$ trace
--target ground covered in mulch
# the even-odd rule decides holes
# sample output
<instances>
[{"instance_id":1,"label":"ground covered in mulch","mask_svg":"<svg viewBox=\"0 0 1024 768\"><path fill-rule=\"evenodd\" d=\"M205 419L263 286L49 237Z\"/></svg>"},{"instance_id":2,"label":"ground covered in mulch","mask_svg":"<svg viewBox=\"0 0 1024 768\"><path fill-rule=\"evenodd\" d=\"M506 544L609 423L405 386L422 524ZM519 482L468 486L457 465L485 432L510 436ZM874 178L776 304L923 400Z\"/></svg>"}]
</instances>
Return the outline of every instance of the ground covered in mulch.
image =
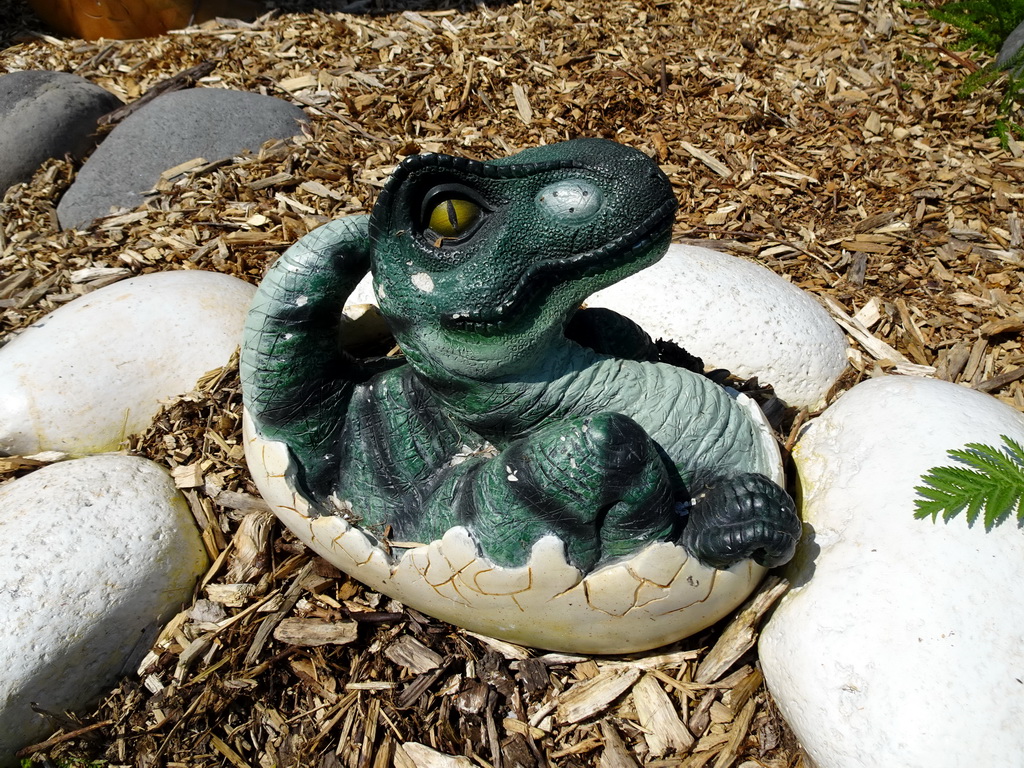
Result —
<instances>
[{"instance_id":1,"label":"ground covered in mulch","mask_svg":"<svg viewBox=\"0 0 1024 768\"><path fill-rule=\"evenodd\" d=\"M824 301L851 335L851 370L839 388L885 372L931 375L986 391L1024 411L1024 300L1021 289L1024 146L988 138L999 97L993 90L958 99L958 85L977 65L971 52L955 52L957 33L908 4L878 0L752 0L739 6L722 0L537 0L512 4L375 6L372 0L338 8L286 6L254 24L216 23L147 40L83 42L45 36L16 0L0 0L0 72L39 68L79 73L131 102L161 80L208 60L216 66L201 84L267 93L302 104L313 119L307 136L222 163L199 162L161 180L145 207L106 219L87 232L59 232L54 207L77 168L55 160L0 202L0 345L45 313L113 279L159 270L208 268L258 282L270 261L299 236L333 217L367 211L390 169L407 154L430 150L490 159L536 144L583 136L611 137L657 156L679 194L677 240L699 239L768 266ZM33 752L39 758L144 766L581 766L798 766L805 760L765 691L752 644L758 618L781 590L775 580L730 631L727 622L660 652L635 658L592 659L530 651L459 631L366 590L307 552L266 513L243 465L237 369L232 365L210 376L125 447L175 470L215 563L197 588L197 600L168 625L137 677L124 680L93 712L55 713L55 737ZM337 625L333 645L297 645L308 620ZM30 471L38 461L0 458L0 480Z\"/></svg>"}]
</instances>

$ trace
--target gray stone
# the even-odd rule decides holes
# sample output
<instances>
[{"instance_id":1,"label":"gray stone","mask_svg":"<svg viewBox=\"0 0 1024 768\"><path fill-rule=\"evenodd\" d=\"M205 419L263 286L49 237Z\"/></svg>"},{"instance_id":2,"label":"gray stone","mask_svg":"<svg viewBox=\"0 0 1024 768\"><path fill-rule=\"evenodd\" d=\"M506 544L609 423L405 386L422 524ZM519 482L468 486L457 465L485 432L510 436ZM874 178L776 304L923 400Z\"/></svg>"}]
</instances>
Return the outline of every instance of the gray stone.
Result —
<instances>
[{"instance_id":1,"label":"gray stone","mask_svg":"<svg viewBox=\"0 0 1024 768\"><path fill-rule=\"evenodd\" d=\"M121 101L113 94L80 77L68 73L44 71L21 71L0 76L0 196L12 185L28 180L45 160L69 153L77 159L88 153L95 144L94 134L98 118L121 105Z\"/></svg>"},{"instance_id":2,"label":"gray stone","mask_svg":"<svg viewBox=\"0 0 1024 768\"><path fill-rule=\"evenodd\" d=\"M251 93L211 88L199 88L166 94L146 105L116 127L82 167L75 181L58 205L58 219L63 228L85 228L96 219L110 214L112 208L134 208L143 201L145 193L154 187L163 171L195 158L202 158L211 162L230 157L246 150L255 151L267 140L294 136L301 132L300 121L307 119L301 109L280 99Z\"/></svg>"},{"instance_id":3,"label":"gray stone","mask_svg":"<svg viewBox=\"0 0 1024 768\"><path fill-rule=\"evenodd\" d=\"M31 707L57 713L89 707L125 674L134 673L165 621L189 603L196 580L208 567L208 558L188 504L167 472L156 464L140 457L108 454L54 464L0 486L0 622L0 768L15 767L14 751L45 738L54 727Z\"/></svg>"},{"instance_id":4,"label":"gray stone","mask_svg":"<svg viewBox=\"0 0 1024 768\"><path fill-rule=\"evenodd\" d=\"M1024 20L1007 36L1002 45L996 60L996 66L999 68L1005 68L1010 66L1011 62L1024 46ZM1019 61L1016 67L1014 67L1014 75L1019 76L1024 69L1024 61Z\"/></svg>"}]
</instances>

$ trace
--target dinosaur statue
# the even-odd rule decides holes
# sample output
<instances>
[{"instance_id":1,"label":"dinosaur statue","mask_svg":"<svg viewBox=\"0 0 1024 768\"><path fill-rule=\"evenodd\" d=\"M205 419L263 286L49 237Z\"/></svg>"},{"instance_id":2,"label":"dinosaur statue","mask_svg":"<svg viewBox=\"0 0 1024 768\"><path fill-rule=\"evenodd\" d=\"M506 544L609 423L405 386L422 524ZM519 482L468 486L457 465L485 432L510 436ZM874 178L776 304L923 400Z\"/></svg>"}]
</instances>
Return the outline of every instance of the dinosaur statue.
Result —
<instances>
[{"instance_id":1,"label":"dinosaur statue","mask_svg":"<svg viewBox=\"0 0 1024 768\"><path fill-rule=\"evenodd\" d=\"M522 567L540 540L555 536L570 566L585 574L636 555L653 542L670 542L712 569L727 569L749 558L768 568L791 558L801 527L791 499L771 478L778 462L777 449L767 450L754 420L728 391L697 373L660 362L650 337L621 314L579 308L588 295L656 262L668 247L676 204L669 180L645 154L607 140L582 139L525 150L511 157L484 163L440 154L413 155L400 164L384 187L370 215L337 219L304 236L274 264L258 290L247 321L241 360L245 409L259 438L288 446L288 485L309 504L309 519L339 515L378 542L434 542L456 527L468 531L482 558L502 568ZM344 301L369 270L380 309L405 356L359 361L341 349L339 331Z\"/></svg>"}]
</instances>

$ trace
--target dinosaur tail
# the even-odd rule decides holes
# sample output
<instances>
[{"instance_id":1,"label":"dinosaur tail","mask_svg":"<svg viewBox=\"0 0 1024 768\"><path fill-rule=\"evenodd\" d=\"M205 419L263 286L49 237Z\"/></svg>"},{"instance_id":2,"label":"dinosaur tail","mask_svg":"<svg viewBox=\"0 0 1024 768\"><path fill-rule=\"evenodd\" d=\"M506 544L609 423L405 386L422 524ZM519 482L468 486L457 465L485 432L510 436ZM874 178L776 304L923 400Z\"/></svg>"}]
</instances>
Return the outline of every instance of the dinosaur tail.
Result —
<instances>
[{"instance_id":1,"label":"dinosaur tail","mask_svg":"<svg viewBox=\"0 0 1024 768\"><path fill-rule=\"evenodd\" d=\"M337 446L349 399L355 385L366 377L361 365L339 347L338 331L345 300L369 269L371 248L367 232L367 216L352 216L330 222L301 238L276 261L256 292L245 326L240 363L244 405L263 437L287 443L295 459L296 481L315 497L324 498L329 492L337 465Z\"/></svg>"}]
</instances>

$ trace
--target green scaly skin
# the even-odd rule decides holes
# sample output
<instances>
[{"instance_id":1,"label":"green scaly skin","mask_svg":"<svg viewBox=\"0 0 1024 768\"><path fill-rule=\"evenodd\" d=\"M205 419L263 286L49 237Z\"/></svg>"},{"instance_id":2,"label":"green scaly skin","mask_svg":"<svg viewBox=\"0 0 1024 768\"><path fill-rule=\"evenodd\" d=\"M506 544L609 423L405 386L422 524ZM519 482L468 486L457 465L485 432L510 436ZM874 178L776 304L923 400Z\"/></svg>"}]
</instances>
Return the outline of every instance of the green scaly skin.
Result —
<instances>
[{"instance_id":1,"label":"green scaly skin","mask_svg":"<svg viewBox=\"0 0 1024 768\"><path fill-rule=\"evenodd\" d=\"M484 163L441 155L416 156L403 162L386 185L371 215L337 220L307 235L281 257L261 285L248 320L241 363L246 407L263 437L286 442L293 456L293 481L323 515L351 506L366 530L404 541L431 541L458 524L470 529L484 554L500 565L522 565L538 538L554 533L565 543L568 560L583 571L634 553L654 540L675 540L706 564L722 569L751 556L764 566L789 560L801 529L789 495L768 479L772 458L761 448L754 423L726 392L702 376L651 360L651 340L625 317L601 315L599 340L579 343L566 337L566 327L585 297L659 260L667 248L676 203L668 179L645 155L609 141L578 140L524 151L510 158ZM337 345L343 301L368 269L372 269L379 305L405 355L405 364L383 370L349 358ZM479 216L458 215L447 200L470 201ZM431 214L440 205L445 213L436 230Z\"/></svg>"}]
</instances>

